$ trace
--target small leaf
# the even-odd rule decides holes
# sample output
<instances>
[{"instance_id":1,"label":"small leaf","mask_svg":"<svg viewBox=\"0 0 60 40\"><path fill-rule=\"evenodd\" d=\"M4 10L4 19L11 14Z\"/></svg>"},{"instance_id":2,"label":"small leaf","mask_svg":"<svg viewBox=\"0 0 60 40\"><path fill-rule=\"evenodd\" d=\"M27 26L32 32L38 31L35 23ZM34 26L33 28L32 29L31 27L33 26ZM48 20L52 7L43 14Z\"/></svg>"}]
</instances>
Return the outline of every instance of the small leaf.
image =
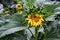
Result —
<instances>
[{"instance_id":1,"label":"small leaf","mask_svg":"<svg viewBox=\"0 0 60 40\"><path fill-rule=\"evenodd\" d=\"M56 15L60 14L60 12L56 12L53 14L58 14Z\"/></svg>"},{"instance_id":2,"label":"small leaf","mask_svg":"<svg viewBox=\"0 0 60 40\"><path fill-rule=\"evenodd\" d=\"M55 16L54 18L55 15L52 15L48 17L47 16L46 21L54 21L55 20Z\"/></svg>"},{"instance_id":3,"label":"small leaf","mask_svg":"<svg viewBox=\"0 0 60 40\"><path fill-rule=\"evenodd\" d=\"M40 27L38 31L39 32L44 32L44 28L42 27Z\"/></svg>"},{"instance_id":4,"label":"small leaf","mask_svg":"<svg viewBox=\"0 0 60 40\"><path fill-rule=\"evenodd\" d=\"M29 2L28 1L26 5L30 8L32 8L34 6Z\"/></svg>"}]
</instances>

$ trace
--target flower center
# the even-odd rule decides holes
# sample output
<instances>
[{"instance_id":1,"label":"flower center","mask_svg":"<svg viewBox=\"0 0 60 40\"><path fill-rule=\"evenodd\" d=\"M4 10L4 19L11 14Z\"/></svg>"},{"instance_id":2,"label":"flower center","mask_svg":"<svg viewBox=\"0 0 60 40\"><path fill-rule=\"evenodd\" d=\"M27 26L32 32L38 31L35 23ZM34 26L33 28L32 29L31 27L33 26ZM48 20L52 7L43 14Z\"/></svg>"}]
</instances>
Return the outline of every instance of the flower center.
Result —
<instances>
[{"instance_id":1,"label":"flower center","mask_svg":"<svg viewBox=\"0 0 60 40\"><path fill-rule=\"evenodd\" d=\"M30 18L31 20L37 23L37 21L38 23L41 17L37 17L36 15L31 15Z\"/></svg>"},{"instance_id":2,"label":"flower center","mask_svg":"<svg viewBox=\"0 0 60 40\"><path fill-rule=\"evenodd\" d=\"M34 18L34 20L36 23L39 22L39 21L41 17L36 17L38 18Z\"/></svg>"},{"instance_id":3,"label":"flower center","mask_svg":"<svg viewBox=\"0 0 60 40\"><path fill-rule=\"evenodd\" d=\"M18 7L21 7L19 4Z\"/></svg>"}]
</instances>

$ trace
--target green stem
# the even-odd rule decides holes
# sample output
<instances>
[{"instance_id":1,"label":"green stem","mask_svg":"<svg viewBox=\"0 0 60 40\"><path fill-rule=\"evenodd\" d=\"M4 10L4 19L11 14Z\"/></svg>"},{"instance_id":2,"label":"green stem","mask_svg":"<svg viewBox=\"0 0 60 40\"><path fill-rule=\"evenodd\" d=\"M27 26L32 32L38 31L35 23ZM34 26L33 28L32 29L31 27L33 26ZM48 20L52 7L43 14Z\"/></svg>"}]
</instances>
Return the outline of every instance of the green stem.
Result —
<instances>
[{"instance_id":1,"label":"green stem","mask_svg":"<svg viewBox=\"0 0 60 40\"><path fill-rule=\"evenodd\" d=\"M33 35L32 31L28 28L28 29L31 33Z\"/></svg>"},{"instance_id":2,"label":"green stem","mask_svg":"<svg viewBox=\"0 0 60 40\"><path fill-rule=\"evenodd\" d=\"M27 29L31 32L32 36L36 39L34 40L38 40L38 29L39 28L35 27L35 36L29 28Z\"/></svg>"},{"instance_id":3,"label":"green stem","mask_svg":"<svg viewBox=\"0 0 60 40\"><path fill-rule=\"evenodd\" d=\"M35 36L29 28L28 29L31 33L34 38Z\"/></svg>"},{"instance_id":4,"label":"green stem","mask_svg":"<svg viewBox=\"0 0 60 40\"><path fill-rule=\"evenodd\" d=\"M35 40L38 40L38 29L39 28L35 27Z\"/></svg>"}]
</instances>

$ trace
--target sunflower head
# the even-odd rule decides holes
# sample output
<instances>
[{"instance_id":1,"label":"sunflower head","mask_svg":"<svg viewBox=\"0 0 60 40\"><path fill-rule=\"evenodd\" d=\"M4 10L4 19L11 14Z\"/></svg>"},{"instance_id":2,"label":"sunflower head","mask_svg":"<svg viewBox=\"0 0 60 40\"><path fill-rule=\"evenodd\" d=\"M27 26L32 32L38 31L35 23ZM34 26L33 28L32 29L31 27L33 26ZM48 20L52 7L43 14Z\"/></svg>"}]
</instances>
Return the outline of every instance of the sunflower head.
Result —
<instances>
[{"instance_id":1,"label":"sunflower head","mask_svg":"<svg viewBox=\"0 0 60 40\"><path fill-rule=\"evenodd\" d=\"M18 9L22 9L23 8L22 4L16 4L16 8Z\"/></svg>"},{"instance_id":2,"label":"sunflower head","mask_svg":"<svg viewBox=\"0 0 60 40\"><path fill-rule=\"evenodd\" d=\"M31 24L31 26L35 26L36 27L40 25L42 25L42 23L44 20L43 21L43 16L40 14L29 14L27 18L25 19L28 20L28 24Z\"/></svg>"},{"instance_id":3,"label":"sunflower head","mask_svg":"<svg viewBox=\"0 0 60 40\"><path fill-rule=\"evenodd\" d=\"M22 10L18 9L17 12L21 14L22 12Z\"/></svg>"}]
</instances>

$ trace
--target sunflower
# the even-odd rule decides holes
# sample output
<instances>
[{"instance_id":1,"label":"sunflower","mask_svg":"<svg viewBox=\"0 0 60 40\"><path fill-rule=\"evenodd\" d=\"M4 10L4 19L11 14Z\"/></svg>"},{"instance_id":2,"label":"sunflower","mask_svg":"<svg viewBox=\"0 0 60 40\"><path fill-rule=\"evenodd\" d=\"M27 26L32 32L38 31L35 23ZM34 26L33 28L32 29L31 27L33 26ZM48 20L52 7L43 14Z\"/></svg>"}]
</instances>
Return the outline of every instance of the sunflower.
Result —
<instances>
[{"instance_id":1,"label":"sunflower","mask_svg":"<svg viewBox=\"0 0 60 40\"><path fill-rule=\"evenodd\" d=\"M21 14L22 12L22 10L18 9L17 12Z\"/></svg>"},{"instance_id":2,"label":"sunflower","mask_svg":"<svg viewBox=\"0 0 60 40\"><path fill-rule=\"evenodd\" d=\"M18 9L22 9L23 8L22 4L16 4L16 8Z\"/></svg>"},{"instance_id":3,"label":"sunflower","mask_svg":"<svg viewBox=\"0 0 60 40\"><path fill-rule=\"evenodd\" d=\"M36 27L40 25L42 25L42 23L44 20L43 21L43 16L40 14L29 14L27 18L25 19L28 20L28 24L31 24L31 26L35 26Z\"/></svg>"}]
</instances>

